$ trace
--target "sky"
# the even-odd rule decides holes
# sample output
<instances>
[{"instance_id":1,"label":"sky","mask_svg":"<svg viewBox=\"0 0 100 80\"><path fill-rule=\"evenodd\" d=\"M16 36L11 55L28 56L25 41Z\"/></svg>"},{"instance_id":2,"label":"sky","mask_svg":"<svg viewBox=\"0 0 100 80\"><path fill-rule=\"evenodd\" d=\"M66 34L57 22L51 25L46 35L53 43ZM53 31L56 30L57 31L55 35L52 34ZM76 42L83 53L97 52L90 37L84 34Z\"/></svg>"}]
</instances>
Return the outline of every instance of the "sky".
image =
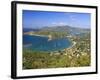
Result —
<instances>
[{"instance_id":1,"label":"sky","mask_svg":"<svg viewBox=\"0 0 100 80\"><path fill-rule=\"evenodd\" d=\"M44 11L39 11L27 10L23 10L22 16L23 26L25 28L35 28L33 29L45 27L47 26L50 27L57 26L68 25L73 27L86 28L90 28L91 26L91 14L89 13L83 13L69 12L58 12Z\"/></svg>"}]
</instances>

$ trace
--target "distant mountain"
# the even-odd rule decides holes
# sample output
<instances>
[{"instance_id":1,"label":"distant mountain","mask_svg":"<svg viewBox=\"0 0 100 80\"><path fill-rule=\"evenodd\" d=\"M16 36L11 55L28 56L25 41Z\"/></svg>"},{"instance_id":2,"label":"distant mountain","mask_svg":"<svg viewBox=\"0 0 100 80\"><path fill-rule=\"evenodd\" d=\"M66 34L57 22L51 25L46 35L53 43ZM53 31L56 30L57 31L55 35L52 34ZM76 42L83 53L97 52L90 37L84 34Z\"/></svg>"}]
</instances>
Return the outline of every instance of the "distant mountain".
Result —
<instances>
[{"instance_id":1,"label":"distant mountain","mask_svg":"<svg viewBox=\"0 0 100 80\"><path fill-rule=\"evenodd\" d=\"M45 31L43 32L47 31L51 31L62 32L67 32L67 34L72 35L78 35L86 33L89 33L90 31L90 29L82 28L73 27L66 25L64 26L55 26L49 27L45 27L38 29L28 28L24 28L23 30L24 32L35 31L43 31L41 32Z\"/></svg>"},{"instance_id":2,"label":"distant mountain","mask_svg":"<svg viewBox=\"0 0 100 80\"><path fill-rule=\"evenodd\" d=\"M73 27L67 25L65 26L59 26L49 27L45 27L40 30L45 31L53 31L66 32L69 34L74 35L76 35L84 33L89 33L90 31L90 29L83 28L79 28Z\"/></svg>"}]
</instances>

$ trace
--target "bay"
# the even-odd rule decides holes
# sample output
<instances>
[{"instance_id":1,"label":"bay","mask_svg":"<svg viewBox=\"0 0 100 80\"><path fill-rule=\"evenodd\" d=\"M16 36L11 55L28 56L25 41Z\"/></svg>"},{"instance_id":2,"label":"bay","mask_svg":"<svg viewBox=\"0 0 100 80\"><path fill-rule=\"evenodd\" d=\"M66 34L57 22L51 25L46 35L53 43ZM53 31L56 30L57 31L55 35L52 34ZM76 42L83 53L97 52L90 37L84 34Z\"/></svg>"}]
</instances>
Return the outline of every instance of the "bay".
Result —
<instances>
[{"instance_id":1,"label":"bay","mask_svg":"<svg viewBox=\"0 0 100 80\"><path fill-rule=\"evenodd\" d=\"M68 48L72 45L72 42L66 37L67 38L62 38L49 40L48 41L48 37L35 36L31 35L23 35L23 47L26 48L33 50L40 51L58 51L63 49Z\"/></svg>"}]
</instances>

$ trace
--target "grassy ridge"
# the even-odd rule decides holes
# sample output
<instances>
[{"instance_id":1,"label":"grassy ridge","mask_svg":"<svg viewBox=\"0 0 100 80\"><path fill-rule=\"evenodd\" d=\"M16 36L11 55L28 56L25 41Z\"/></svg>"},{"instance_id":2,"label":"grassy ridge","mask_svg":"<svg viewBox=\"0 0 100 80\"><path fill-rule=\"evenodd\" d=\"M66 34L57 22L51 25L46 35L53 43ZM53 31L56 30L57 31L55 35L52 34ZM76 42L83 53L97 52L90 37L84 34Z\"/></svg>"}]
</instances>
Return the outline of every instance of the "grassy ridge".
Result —
<instances>
[{"instance_id":1,"label":"grassy ridge","mask_svg":"<svg viewBox=\"0 0 100 80\"><path fill-rule=\"evenodd\" d=\"M50 55L50 53L46 52L42 52L36 51L38 52L29 50L23 50L23 69L34 69L47 68L51 68L66 67L74 67L85 66L89 66L90 64L90 55L89 54L83 55L81 55L78 57L75 55L74 54L72 58L70 54L66 55L63 54L55 55L56 54Z\"/></svg>"}]
</instances>

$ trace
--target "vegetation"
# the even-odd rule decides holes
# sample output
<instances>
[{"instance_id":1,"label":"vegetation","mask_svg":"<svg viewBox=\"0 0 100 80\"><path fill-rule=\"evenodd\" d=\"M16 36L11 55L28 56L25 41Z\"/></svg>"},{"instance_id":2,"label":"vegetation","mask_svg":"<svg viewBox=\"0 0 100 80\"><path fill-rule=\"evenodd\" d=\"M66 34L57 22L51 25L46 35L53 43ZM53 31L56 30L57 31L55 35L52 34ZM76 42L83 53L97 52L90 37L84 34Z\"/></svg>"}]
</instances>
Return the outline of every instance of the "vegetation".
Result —
<instances>
[{"instance_id":1,"label":"vegetation","mask_svg":"<svg viewBox=\"0 0 100 80\"><path fill-rule=\"evenodd\" d=\"M51 68L66 67L74 67L85 66L89 66L90 64L90 55L89 54L81 55L78 57L77 58L75 53L72 57L70 54L66 55L62 54L58 55L53 54L55 55L50 55L50 53L46 52L37 52L28 50L24 50L24 52L23 57L24 55L23 60L23 69L36 69L40 68L38 69L43 68Z\"/></svg>"},{"instance_id":2,"label":"vegetation","mask_svg":"<svg viewBox=\"0 0 100 80\"><path fill-rule=\"evenodd\" d=\"M29 34L33 35L31 34L36 35L42 35L46 36L51 35L52 37L52 39L59 38L63 38L67 36L67 32L54 31L46 31L42 30L44 31L39 31L33 32L35 31L29 32L25 33L27 34Z\"/></svg>"},{"instance_id":3,"label":"vegetation","mask_svg":"<svg viewBox=\"0 0 100 80\"><path fill-rule=\"evenodd\" d=\"M51 31L39 31L35 32L32 32L32 34L48 35L51 34L55 40L55 38L60 38L68 36L71 36L69 37L68 37L71 41L76 43L75 45L69 48L67 48L63 50L52 52L40 51L36 51L24 48L23 49L23 69L34 69L49 68L67 67L77 67L90 66L91 61L90 46L91 46L90 43L91 42L90 39L90 32L87 31L86 33L78 35L75 36L67 34L67 32L63 32Z\"/></svg>"}]
</instances>

